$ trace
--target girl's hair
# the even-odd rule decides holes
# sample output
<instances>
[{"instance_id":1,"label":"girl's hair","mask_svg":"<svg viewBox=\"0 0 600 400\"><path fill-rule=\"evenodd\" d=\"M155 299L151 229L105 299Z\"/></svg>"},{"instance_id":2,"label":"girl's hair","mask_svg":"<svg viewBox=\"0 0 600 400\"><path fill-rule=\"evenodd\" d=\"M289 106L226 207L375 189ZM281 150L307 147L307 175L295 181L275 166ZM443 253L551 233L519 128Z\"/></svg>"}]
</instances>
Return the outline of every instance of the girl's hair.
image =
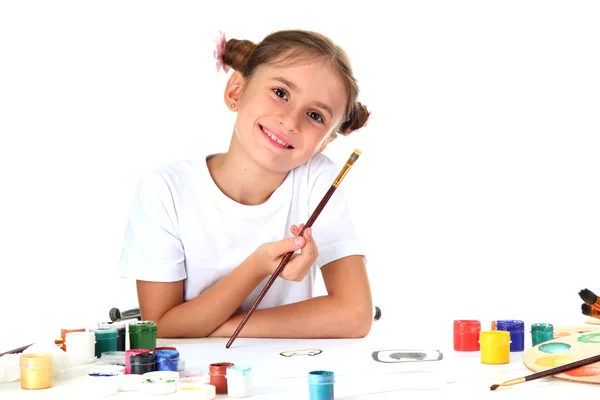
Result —
<instances>
[{"instance_id":1,"label":"girl's hair","mask_svg":"<svg viewBox=\"0 0 600 400\"><path fill-rule=\"evenodd\" d=\"M348 100L342 121L338 129L339 133L345 135L364 126L369 118L370 113L366 107L357 101L359 90L356 80L353 75L351 65L347 55L343 49L335 44L327 37L319 33L302 30L285 30L272 33L264 38L258 45L248 40L229 39L226 43L225 50L222 56L223 63L240 72L245 78L250 78L261 64L279 64L288 61L295 61L299 59L308 59L321 57L329 61L343 79L346 89Z\"/></svg>"}]
</instances>

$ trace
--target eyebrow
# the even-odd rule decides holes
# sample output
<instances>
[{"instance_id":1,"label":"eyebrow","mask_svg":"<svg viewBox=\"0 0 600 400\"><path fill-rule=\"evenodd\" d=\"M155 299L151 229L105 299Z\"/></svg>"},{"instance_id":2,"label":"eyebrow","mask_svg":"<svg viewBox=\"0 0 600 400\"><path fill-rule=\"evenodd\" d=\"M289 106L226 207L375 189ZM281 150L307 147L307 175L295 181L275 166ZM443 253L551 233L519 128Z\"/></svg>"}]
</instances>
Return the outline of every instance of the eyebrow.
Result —
<instances>
[{"instance_id":1,"label":"eyebrow","mask_svg":"<svg viewBox=\"0 0 600 400\"><path fill-rule=\"evenodd\" d=\"M292 90L300 92L300 91L296 85L290 81L285 78L281 77L274 77L273 79L278 81L286 85L292 89ZM317 101L315 104L318 107L323 109L327 112L333 117L333 112L331 108L325 104Z\"/></svg>"}]
</instances>

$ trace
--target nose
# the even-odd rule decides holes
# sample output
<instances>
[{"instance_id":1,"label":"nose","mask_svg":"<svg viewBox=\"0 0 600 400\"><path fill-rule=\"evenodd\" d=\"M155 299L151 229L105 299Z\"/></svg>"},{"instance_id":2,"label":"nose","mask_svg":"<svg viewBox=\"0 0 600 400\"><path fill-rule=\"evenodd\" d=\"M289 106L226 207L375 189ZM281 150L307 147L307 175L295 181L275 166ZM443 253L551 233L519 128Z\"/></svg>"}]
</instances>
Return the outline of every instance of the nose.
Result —
<instances>
[{"instance_id":1,"label":"nose","mask_svg":"<svg viewBox=\"0 0 600 400\"><path fill-rule=\"evenodd\" d=\"M282 130L292 133L298 133L301 120L300 112L290 108L289 109L283 110L277 115L277 120Z\"/></svg>"}]
</instances>

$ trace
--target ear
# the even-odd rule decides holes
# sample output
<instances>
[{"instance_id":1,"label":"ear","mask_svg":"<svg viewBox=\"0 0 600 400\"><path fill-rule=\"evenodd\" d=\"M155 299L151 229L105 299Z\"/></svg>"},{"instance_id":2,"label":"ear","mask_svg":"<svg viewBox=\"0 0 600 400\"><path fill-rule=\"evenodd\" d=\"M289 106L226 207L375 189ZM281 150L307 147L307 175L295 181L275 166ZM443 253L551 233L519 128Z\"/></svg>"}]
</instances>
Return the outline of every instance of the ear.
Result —
<instances>
[{"instance_id":1,"label":"ear","mask_svg":"<svg viewBox=\"0 0 600 400\"><path fill-rule=\"evenodd\" d=\"M224 93L224 100L226 105L228 109L236 111L238 109L240 97L245 83L245 79L241 73L235 70L230 77L227 83Z\"/></svg>"},{"instance_id":2,"label":"ear","mask_svg":"<svg viewBox=\"0 0 600 400\"><path fill-rule=\"evenodd\" d=\"M319 148L318 152L323 152L329 144L335 140L338 136L336 133L332 133L324 140Z\"/></svg>"}]
</instances>

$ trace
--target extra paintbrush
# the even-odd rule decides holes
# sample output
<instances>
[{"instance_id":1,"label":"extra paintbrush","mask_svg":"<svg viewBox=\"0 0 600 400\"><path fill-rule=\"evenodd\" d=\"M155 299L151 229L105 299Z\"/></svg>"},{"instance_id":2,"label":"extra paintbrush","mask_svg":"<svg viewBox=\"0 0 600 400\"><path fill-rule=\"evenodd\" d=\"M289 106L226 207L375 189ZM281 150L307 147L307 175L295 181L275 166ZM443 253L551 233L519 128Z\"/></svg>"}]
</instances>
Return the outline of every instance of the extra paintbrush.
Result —
<instances>
[{"instance_id":1,"label":"extra paintbrush","mask_svg":"<svg viewBox=\"0 0 600 400\"><path fill-rule=\"evenodd\" d=\"M351 155L338 175L331 186L322 199L302 229L298 236L302 236L305 229L311 227L341 182L360 155L362 153L358 150L355 150ZM267 283L260 293L243 319L227 343L225 348L229 348L233 342L237 337L244 326L276 279L290 260L294 252L287 252Z\"/></svg>"},{"instance_id":2,"label":"extra paintbrush","mask_svg":"<svg viewBox=\"0 0 600 400\"><path fill-rule=\"evenodd\" d=\"M600 311L600 298L594 294L591 290L587 289L584 289L579 292L579 295L584 302L594 308ZM590 314L585 314L588 315Z\"/></svg>"},{"instance_id":3,"label":"extra paintbrush","mask_svg":"<svg viewBox=\"0 0 600 400\"><path fill-rule=\"evenodd\" d=\"M588 304L582 304L581 308L584 315L594 318L599 318L600 320L600 311L592 306Z\"/></svg>"},{"instance_id":4,"label":"extra paintbrush","mask_svg":"<svg viewBox=\"0 0 600 400\"><path fill-rule=\"evenodd\" d=\"M584 366L595 363L600 361L600 354L591 357L567 364L536 373L523 377L507 381L501 384L495 384L490 387L490 390L495 390L501 386L508 386L522 383L541 378L556 375L579 367Z\"/></svg>"}]
</instances>

